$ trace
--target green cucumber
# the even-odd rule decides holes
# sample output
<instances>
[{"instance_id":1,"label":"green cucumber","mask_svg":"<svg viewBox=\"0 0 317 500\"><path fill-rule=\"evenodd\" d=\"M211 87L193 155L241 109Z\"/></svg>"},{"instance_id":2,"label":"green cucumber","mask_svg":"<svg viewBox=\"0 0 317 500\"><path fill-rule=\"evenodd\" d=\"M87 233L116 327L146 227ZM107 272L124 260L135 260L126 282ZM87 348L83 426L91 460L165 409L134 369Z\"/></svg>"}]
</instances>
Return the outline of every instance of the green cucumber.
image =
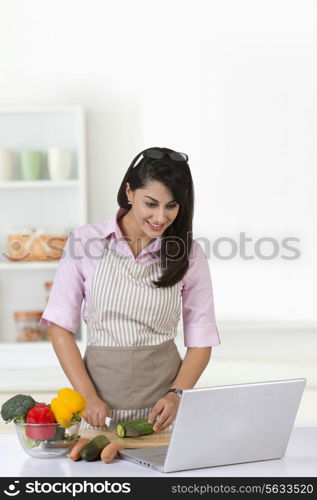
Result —
<instances>
[{"instance_id":1,"label":"green cucumber","mask_svg":"<svg viewBox=\"0 0 317 500\"><path fill-rule=\"evenodd\" d=\"M91 461L99 459L102 451L104 447L110 444L110 440L104 435L97 435L97 436L84 445L80 453L80 458L87 461Z\"/></svg>"},{"instance_id":2,"label":"green cucumber","mask_svg":"<svg viewBox=\"0 0 317 500\"><path fill-rule=\"evenodd\" d=\"M139 420L135 420L117 424L116 431L118 437L122 438L129 437L125 435L127 434L127 428L129 428L135 430L138 434L139 435L147 435L153 433L153 425L148 423L147 419L137 419Z\"/></svg>"}]
</instances>

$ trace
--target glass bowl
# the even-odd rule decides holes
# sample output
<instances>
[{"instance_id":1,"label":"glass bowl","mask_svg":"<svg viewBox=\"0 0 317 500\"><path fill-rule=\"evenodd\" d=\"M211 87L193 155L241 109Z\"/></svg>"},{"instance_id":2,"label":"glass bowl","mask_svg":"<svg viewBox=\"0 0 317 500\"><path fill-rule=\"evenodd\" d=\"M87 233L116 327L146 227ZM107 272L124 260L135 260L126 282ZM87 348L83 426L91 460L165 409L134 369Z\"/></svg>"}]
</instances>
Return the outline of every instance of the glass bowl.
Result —
<instances>
[{"instance_id":1,"label":"glass bowl","mask_svg":"<svg viewBox=\"0 0 317 500\"><path fill-rule=\"evenodd\" d=\"M76 422L43 424L32 424L15 422L15 426L19 441L24 451L32 457L39 458L51 458L64 456L69 452L76 442L78 438L78 433L80 425L80 421Z\"/></svg>"}]
</instances>

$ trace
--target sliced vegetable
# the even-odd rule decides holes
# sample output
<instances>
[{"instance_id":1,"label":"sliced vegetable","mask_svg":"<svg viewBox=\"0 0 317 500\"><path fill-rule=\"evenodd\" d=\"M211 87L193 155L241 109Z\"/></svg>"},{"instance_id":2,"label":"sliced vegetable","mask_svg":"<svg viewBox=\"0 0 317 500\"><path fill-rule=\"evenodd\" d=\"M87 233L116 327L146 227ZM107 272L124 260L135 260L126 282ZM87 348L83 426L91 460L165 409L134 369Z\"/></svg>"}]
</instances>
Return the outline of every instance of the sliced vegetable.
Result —
<instances>
[{"instance_id":1,"label":"sliced vegetable","mask_svg":"<svg viewBox=\"0 0 317 500\"><path fill-rule=\"evenodd\" d=\"M124 449L124 446L119 443L117 443L113 442L104 447L100 456L101 460L105 463L109 463L117 456L119 451Z\"/></svg>"},{"instance_id":2,"label":"sliced vegetable","mask_svg":"<svg viewBox=\"0 0 317 500\"><path fill-rule=\"evenodd\" d=\"M82 451L83 446L89 442L89 439L84 437L79 439L78 440L73 447L70 453L69 457L74 461L81 459L80 455L81 449Z\"/></svg>"},{"instance_id":3,"label":"sliced vegetable","mask_svg":"<svg viewBox=\"0 0 317 500\"><path fill-rule=\"evenodd\" d=\"M81 458L87 461L90 461L99 459L102 451L104 447L110 444L110 440L104 435L97 435L96 437L91 440L86 444L85 444L81 450L80 455Z\"/></svg>"},{"instance_id":4,"label":"sliced vegetable","mask_svg":"<svg viewBox=\"0 0 317 500\"><path fill-rule=\"evenodd\" d=\"M155 424L149 424L146 419L139 419L135 420L122 423L119 423L116 428L116 432L118 436L118 437L123 438L128 437L126 436L127 432L127 427L135 430L138 434L139 435L147 435L153 433L153 425Z\"/></svg>"}]
</instances>

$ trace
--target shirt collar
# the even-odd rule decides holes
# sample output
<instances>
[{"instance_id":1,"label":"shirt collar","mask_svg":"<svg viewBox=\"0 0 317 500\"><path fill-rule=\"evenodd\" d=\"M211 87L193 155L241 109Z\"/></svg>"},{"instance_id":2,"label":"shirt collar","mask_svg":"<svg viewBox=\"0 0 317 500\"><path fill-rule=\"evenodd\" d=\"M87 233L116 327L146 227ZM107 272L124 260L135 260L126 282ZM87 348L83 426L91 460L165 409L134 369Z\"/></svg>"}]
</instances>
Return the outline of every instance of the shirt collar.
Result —
<instances>
[{"instance_id":1,"label":"shirt collar","mask_svg":"<svg viewBox=\"0 0 317 500\"><path fill-rule=\"evenodd\" d=\"M123 238L123 235L119 226L118 222L117 222L119 218L120 218L128 212L127 210L123 208L119 208L115 214L113 216L108 222L106 230L105 235L104 235L106 238L112 234L114 234L116 239L117 238Z\"/></svg>"},{"instance_id":2,"label":"shirt collar","mask_svg":"<svg viewBox=\"0 0 317 500\"><path fill-rule=\"evenodd\" d=\"M124 237L118 223L118 219L119 219L129 211L120 207L110 220L108 222L106 230L104 235L105 239L113 234L115 239L124 238ZM160 250L161 246L161 237L156 237L158 238L153 238L151 242L146 246L144 250L148 249L152 252L155 251Z\"/></svg>"}]
</instances>

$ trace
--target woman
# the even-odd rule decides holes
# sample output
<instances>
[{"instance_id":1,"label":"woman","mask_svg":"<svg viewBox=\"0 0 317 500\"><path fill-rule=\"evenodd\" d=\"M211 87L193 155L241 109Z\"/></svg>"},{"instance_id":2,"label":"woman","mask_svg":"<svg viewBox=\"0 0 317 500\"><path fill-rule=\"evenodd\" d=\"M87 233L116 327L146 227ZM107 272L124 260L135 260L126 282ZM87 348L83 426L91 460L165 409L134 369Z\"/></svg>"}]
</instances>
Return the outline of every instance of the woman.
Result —
<instances>
[{"instance_id":1,"label":"woman","mask_svg":"<svg viewBox=\"0 0 317 500\"><path fill-rule=\"evenodd\" d=\"M192 226L194 195L192 178L187 155L165 148L149 148L138 154L131 163L122 181L117 198L120 208L113 218L105 222L84 225L70 234L57 270L47 306L41 318L41 323L52 327L52 343L62 367L73 387L85 397L87 404L83 417L87 427L105 427L105 416L111 416L114 420L125 421L137 418L147 418L157 432L167 429L174 421L183 389L193 388L210 359L211 347L220 343L215 322L211 279L208 264L200 245L192 239ZM87 348L83 360L73 335L79 325L81 305L84 299L85 304L83 313L87 326ZM182 361L174 341L181 313L183 317L184 341L187 351Z\"/></svg>"}]
</instances>

